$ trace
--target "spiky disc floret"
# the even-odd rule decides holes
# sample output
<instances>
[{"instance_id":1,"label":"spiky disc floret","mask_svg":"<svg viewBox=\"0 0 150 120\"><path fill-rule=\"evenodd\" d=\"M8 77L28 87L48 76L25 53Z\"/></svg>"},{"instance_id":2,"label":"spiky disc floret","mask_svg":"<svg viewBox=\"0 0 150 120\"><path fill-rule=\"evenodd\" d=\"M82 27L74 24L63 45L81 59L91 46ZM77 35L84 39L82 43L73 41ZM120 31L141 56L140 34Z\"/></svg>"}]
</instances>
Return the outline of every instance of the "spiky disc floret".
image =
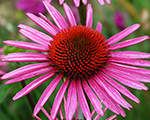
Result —
<instances>
[{"instance_id":1,"label":"spiky disc floret","mask_svg":"<svg viewBox=\"0 0 150 120\"><path fill-rule=\"evenodd\" d=\"M80 25L80 26L69 27L69 28L62 30L55 36L54 36L50 46L49 47L49 55L50 59L54 64L57 69L66 76L71 77L78 77L82 78L83 77L87 77L93 74L103 66L108 58L109 53L108 48L109 47L105 41L105 40L104 36L100 33L99 32L87 27L83 26Z\"/></svg>"}]
</instances>

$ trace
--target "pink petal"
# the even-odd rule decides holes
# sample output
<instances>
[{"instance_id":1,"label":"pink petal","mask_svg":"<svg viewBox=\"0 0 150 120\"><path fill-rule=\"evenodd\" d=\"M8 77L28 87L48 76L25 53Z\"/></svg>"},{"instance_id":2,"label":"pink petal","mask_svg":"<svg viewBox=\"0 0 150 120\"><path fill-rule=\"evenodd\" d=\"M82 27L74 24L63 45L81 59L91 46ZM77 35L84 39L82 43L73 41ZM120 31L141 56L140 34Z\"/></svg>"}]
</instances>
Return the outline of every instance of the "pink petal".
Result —
<instances>
[{"instance_id":1,"label":"pink petal","mask_svg":"<svg viewBox=\"0 0 150 120\"><path fill-rule=\"evenodd\" d=\"M89 86L86 82L85 80L81 81L83 82L83 87L86 93L94 108L96 112L102 116L104 116L104 112L103 112L101 103L98 99L97 97L93 92Z\"/></svg>"},{"instance_id":2,"label":"pink petal","mask_svg":"<svg viewBox=\"0 0 150 120\"><path fill-rule=\"evenodd\" d=\"M125 58L127 59L123 58L112 58L110 59L109 60L109 61L117 63L120 63L130 65L137 66L146 67L150 67L150 61L142 60L129 59Z\"/></svg>"},{"instance_id":3,"label":"pink petal","mask_svg":"<svg viewBox=\"0 0 150 120\"><path fill-rule=\"evenodd\" d=\"M71 120L73 117L75 111L77 107L77 101L76 88L76 84L75 79L73 79L70 84L70 86L68 92L67 100L66 105L66 112L65 110L66 114L66 118L67 120Z\"/></svg>"},{"instance_id":4,"label":"pink petal","mask_svg":"<svg viewBox=\"0 0 150 120\"><path fill-rule=\"evenodd\" d=\"M112 99L113 99L122 106L128 109L129 110L131 109L128 107L132 107L128 102L124 100L124 99L116 89L115 89L106 82L105 81L101 76L102 75L97 74L99 75L95 75L95 79L97 82L101 87L102 88L109 94L110 97L111 95Z\"/></svg>"},{"instance_id":5,"label":"pink petal","mask_svg":"<svg viewBox=\"0 0 150 120\"><path fill-rule=\"evenodd\" d=\"M142 68L141 68L130 66L124 65L122 64L112 63L113 62L107 64L112 64L119 67L119 68L124 69L129 71L133 71L139 73L146 74L150 74L150 70Z\"/></svg>"},{"instance_id":6,"label":"pink petal","mask_svg":"<svg viewBox=\"0 0 150 120\"><path fill-rule=\"evenodd\" d=\"M46 34L35 29L25 25L21 24L19 24L18 27L33 34L34 36L38 36L36 37L40 39L38 39L33 42L36 42L42 45L46 45L50 43L49 42L53 40L49 35L46 35Z\"/></svg>"},{"instance_id":7,"label":"pink petal","mask_svg":"<svg viewBox=\"0 0 150 120\"><path fill-rule=\"evenodd\" d=\"M44 4L47 10L54 21L59 28L62 29L69 27L68 26L65 20L61 14L56 10L58 9L56 9L46 1L43 1Z\"/></svg>"},{"instance_id":8,"label":"pink petal","mask_svg":"<svg viewBox=\"0 0 150 120\"><path fill-rule=\"evenodd\" d=\"M5 66L6 64L6 62L0 62L0 66ZM2 57L3 57L3 56L2 55Z\"/></svg>"},{"instance_id":9,"label":"pink petal","mask_svg":"<svg viewBox=\"0 0 150 120\"><path fill-rule=\"evenodd\" d=\"M106 91L99 86L97 82L96 83L94 79L91 79L87 81L89 82L89 83L92 88L97 95L102 102L103 100L103 104L106 106L108 106L108 108L112 111L117 114L122 114L120 115L125 116L125 114L123 110L119 105L119 104L114 101L106 92Z\"/></svg>"},{"instance_id":10,"label":"pink petal","mask_svg":"<svg viewBox=\"0 0 150 120\"><path fill-rule=\"evenodd\" d=\"M58 112L60 106L63 98L66 90L68 86L70 79L71 78L67 78L59 90L55 98L52 109L51 114L51 116L54 120ZM70 110L70 112L71 112L71 111Z\"/></svg>"},{"instance_id":11,"label":"pink petal","mask_svg":"<svg viewBox=\"0 0 150 120\"><path fill-rule=\"evenodd\" d=\"M142 59L146 58L150 58L150 53L139 52L135 51L122 51L118 52L113 52L109 55L113 57L117 57L121 58L119 57L124 58L133 58L137 59L138 58Z\"/></svg>"},{"instance_id":12,"label":"pink petal","mask_svg":"<svg viewBox=\"0 0 150 120\"><path fill-rule=\"evenodd\" d=\"M39 63L27 65L19 68L8 73L1 77L1 79L10 79L11 78L20 76L34 71L44 68L48 67L50 63L49 62L47 63Z\"/></svg>"},{"instance_id":13,"label":"pink petal","mask_svg":"<svg viewBox=\"0 0 150 120\"><path fill-rule=\"evenodd\" d=\"M87 4L87 0L82 0L83 4L86 5Z\"/></svg>"},{"instance_id":14,"label":"pink petal","mask_svg":"<svg viewBox=\"0 0 150 120\"><path fill-rule=\"evenodd\" d=\"M74 0L74 3L76 7L79 7L80 5L80 0Z\"/></svg>"},{"instance_id":15,"label":"pink petal","mask_svg":"<svg viewBox=\"0 0 150 120\"><path fill-rule=\"evenodd\" d=\"M84 116L87 120L91 120L91 116L92 118L89 107L84 94L81 84L80 79L75 80L77 81L76 85L77 83L76 87L77 85L77 92L79 101L81 108L82 111Z\"/></svg>"},{"instance_id":16,"label":"pink petal","mask_svg":"<svg viewBox=\"0 0 150 120\"><path fill-rule=\"evenodd\" d=\"M112 120L118 116L116 115L112 115L112 116L106 119L107 120Z\"/></svg>"},{"instance_id":17,"label":"pink petal","mask_svg":"<svg viewBox=\"0 0 150 120\"><path fill-rule=\"evenodd\" d=\"M54 72L50 73L49 73L42 76L36 79L30 83L20 91L13 97L13 100L16 100L24 96L36 88L43 83L49 79L56 74L52 73Z\"/></svg>"},{"instance_id":18,"label":"pink petal","mask_svg":"<svg viewBox=\"0 0 150 120\"><path fill-rule=\"evenodd\" d=\"M43 61L50 61L48 59L48 55L39 53L11 53L7 55L2 57L2 61L9 62L28 62Z\"/></svg>"},{"instance_id":19,"label":"pink petal","mask_svg":"<svg viewBox=\"0 0 150 120\"><path fill-rule=\"evenodd\" d=\"M59 0L60 5L63 5L61 4L65 1L63 0Z\"/></svg>"},{"instance_id":20,"label":"pink petal","mask_svg":"<svg viewBox=\"0 0 150 120\"><path fill-rule=\"evenodd\" d=\"M127 36L136 30L140 27L140 24L135 24L131 26L118 33L107 40L108 44L109 45L110 45L119 41Z\"/></svg>"},{"instance_id":21,"label":"pink petal","mask_svg":"<svg viewBox=\"0 0 150 120\"><path fill-rule=\"evenodd\" d=\"M43 41L42 43L42 38L41 38L37 36L33 33L29 32L29 31L24 29L20 29L19 32L26 37L32 41L37 43L41 45L47 49L48 49L48 45L50 45L50 43L46 43Z\"/></svg>"},{"instance_id":22,"label":"pink petal","mask_svg":"<svg viewBox=\"0 0 150 120\"><path fill-rule=\"evenodd\" d=\"M111 1L109 0L104 0L109 4L111 4Z\"/></svg>"},{"instance_id":23,"label":"pink petal","mask_svg":"<svg viewBox=\"0 0 150 120\"><path fill-rule=\"evenodd\" d=\"M125 85L129 86L129 87L141 90L147 90L148 88L143 84L139 82L129 79L127 79L123 76L119 74L115 74L115 73L109 70L103 69L101 70L106 73L108 75L120 82Z\"/></svg>"},{"instance_id":24,"label":"pink petal","mask_svg":"<svg viewBox=\"0 0 150 120\"><path fill-rule=\"evenodd\" d=\"M27 79L30 78L43 74L47 72L49 72L53 70L55 68L49 67L47 68L43 68L32 72L26 73L28 74L22 75L20 76L10 80L5 83L6 84L11 84L17 82L19 82Z\"/></svg>"},{"instance_id":25,"label":"pink petal","mask_svg":"<svg viewBox=\"0 0 150 120\"><path fill-rule=\"evenodd\" d=\"M51 3L52 0L45 0L50 3Z\"/></svg>"},{"instance_id":26,"label":"pink petal","mask_svg":"<svg viewBox=\"0 0 150 120\"><path fill-rule=\"evenodd\" d=\"M97 31L101 33L102 29L102 25L100 21L99 23L98 21L96 31Z\"/></svg>"},{"instance_id":27,"label":"pink petal","mask_svg":"<svg viewBox=\"0 0 150 120\"><path fill-rule=\"evenodd\" d=\"M86 22L86 27L92 28L93 16L93 10L90 3L89 5L88 3L87 9Z\"/></svg>"},{"instance_id":28,"label":"pink petal","mask_svg":"<svg viewBox=\"0 0 150 120\"><path fill-rule=\"evenodd\" d=\"M132 100L138 103L139 103L139 100L126 88L112 79L103 73L101 72L102 75L101 76L111 85L120 92L124 95L131 99Z\"/></svg>"},{"instance_id":29,"label":"pink petal","mask_svg":"<svg viewBox=\"0 0 150 120\"><path fill-rule=\"evenodd\" d=\"M45 17L47 16L45 16L41 13L39 13L40 17L42 18L51 26L58 32L61 30L53 24L50 20Z\"/></svg>"},{"instance_id":30,"label":"pink petal","mask_svg":"<svg viewBox=\"0 0 150 120\"><path fill-rule=\"evenodd\" d=\"M4 71L0 70L0 75L2 75L6 74ZM0 78L1 80L1 76Z\"/></svg>"},{"instance_id":31,"label":"pink petal","mask_svg":"<svg viewBox=\"0 0 150 120\"><path fill-rule=\"evenodd\" d=\"M63 5L66 15L71 26L77 26L75 18L71 10L67 4L65 2Z\"/></svg>"},{"instance_id":32,"label":"pink petal","mask_svg":"<svg viewBox=\"0 0 150 120\"><path fill-rule=\"evenodd\" d=\"M52 93L55 89L62 78L62 75L59 75L54 79L52 81L45 90L41 96L34 109L33 115L37 115L40 110L39 105L43 107L47 100L48 100Z\"/></svg>"},{"instance_id":33,"label":"pink petal","mask_svg":"<svg viewBox=\"0 0 150 120\"><path fill-rule=\"evenodd\" d=\"M6 40L8 41L3 41L3 43L4 43L11 46L22 48L32 50L43 52L47 52L46 48L43 46L33 43L25 42L16 41Z\"/></svg>"},{"instance_id":34,"label":"pink petal","mask_svg":"<svg viewBox=\"0 0 150 120\"><path fill-rule=\"evenodd\" d=\"M125 75L123 76L127 78L125 79L131 79L137 81L146 82L150 82L150 76L146 74L144 74L137 72L131 70L129 71L126 69L119 66L117 66L113 64L110 63L109 66L105 67L105 68L109 70L118 73L116 74L120 74Z\"/></svg>"},{"instance_id":35,"label":"pink petal","mask_svg":"<svg viewBox=\"0 0 150 120\"><path fill-rule=\"evenodd\" d=\"M104 0L96 0L102 5L106 4L104 2Z\"/></svg>"},{"instance_id":36,"label":"pink petal","mask_svg":"<svg viewBox=\"0 0 150 120\"><path fill-rule=\"evenodd\" d=\"M141 37L140 37L128 40L118 43L109 47L109 50L116 50L122 48L123 48L134 45L135 44L142 42L150 38L147 36L143 36Z\"/></svg>"},{"instance_id":37,"label":"pink petal","mask_svg":"<svg viewBox=\"0 0 150 120\"><path fill-rule=\"evenodd\" d=\"M38 17L31 13L27 13L27 16L34 22L38 25L45 30L50 34L53 36L55 36L57 33L57 31L44 20Z\"/></svg>"}]
</instances>

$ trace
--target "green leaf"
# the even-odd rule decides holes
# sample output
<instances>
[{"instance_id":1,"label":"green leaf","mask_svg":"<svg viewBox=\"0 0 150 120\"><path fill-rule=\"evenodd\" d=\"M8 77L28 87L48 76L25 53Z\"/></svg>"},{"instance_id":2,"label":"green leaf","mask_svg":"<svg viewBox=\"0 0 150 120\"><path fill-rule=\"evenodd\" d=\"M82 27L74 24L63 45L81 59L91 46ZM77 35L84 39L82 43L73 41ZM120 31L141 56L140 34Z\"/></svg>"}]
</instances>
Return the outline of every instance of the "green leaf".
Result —
<instances>
[{"instance_id":1,"label":"green leaf","mask_svg":"<svg viewBox=\"0 0 150 120\"><path fill-rule=\"evenodd\" d=\"M0 95L0 105L2 103L8 94L12 86L13 85L7 85L1 84L0 87L0 92L1 90Z\"/></svg>"}]
</instances>

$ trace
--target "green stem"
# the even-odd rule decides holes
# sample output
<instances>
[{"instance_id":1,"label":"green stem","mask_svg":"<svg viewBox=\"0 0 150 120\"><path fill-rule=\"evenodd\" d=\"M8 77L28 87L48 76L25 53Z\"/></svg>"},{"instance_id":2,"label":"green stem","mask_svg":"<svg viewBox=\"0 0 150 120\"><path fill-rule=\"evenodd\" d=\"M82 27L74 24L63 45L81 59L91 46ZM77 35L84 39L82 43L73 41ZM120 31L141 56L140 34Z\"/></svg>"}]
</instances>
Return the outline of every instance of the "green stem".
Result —
<instances>
[{"instance_id":1,"label":"green stem","mask_svg":"<svg viewBox=\"0 0 150 120\"><path fill-rule=\"evenodd\" d=\"M32 110L33 112L34 108L34 103L30 94L27 94L26 96ZM21 81L21 84L23 88L27 85L26 84L25 81Z\"/></svg>"},{"instance_id":2,"label":"green stem","mask_svg":"<svg viewBox=\"0 0 150 120\"><path fill-rule=\"evenodd\" d=\"M82 0L80 0L80 7L79 5L78 10L80 18L81 25L85 26L86 24L86 8L87 6L82 3Z\"/></svg>"}]
</instances>

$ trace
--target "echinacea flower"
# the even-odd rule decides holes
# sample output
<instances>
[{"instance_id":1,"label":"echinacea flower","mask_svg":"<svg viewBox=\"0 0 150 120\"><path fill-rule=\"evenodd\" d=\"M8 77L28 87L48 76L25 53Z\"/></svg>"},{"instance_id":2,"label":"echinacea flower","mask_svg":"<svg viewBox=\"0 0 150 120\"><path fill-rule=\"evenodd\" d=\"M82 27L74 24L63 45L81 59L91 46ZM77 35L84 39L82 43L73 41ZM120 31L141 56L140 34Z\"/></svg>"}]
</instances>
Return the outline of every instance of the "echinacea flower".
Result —
<instances>
[{"instance_id":1,"label":"echinacea flower","mask_svg":"<svg viewBox=\"0 0 150 120\"><path fill-rule=\"evenodd\" d=\"M73 0L75 5L77 6L75 7L79 7L80 5L80 0ZM106 4L104 2L104 0L103 0L96 0L102 5ZM83 4L86 5L87 4L87 0L82 0ZM59 0L59 3L62 4L63 4L65 0ZM109 0L105 0L108 4L111 4L111 1ZM50 3L52 0L46 0Z\"/></svg>"},{"instance_id":2,"label":"echinacea flower","mask_svg":"<svg viewBox=\"0 0 150 120\"><path fill-rule=\"evenodd\" d=\"M6 66L6 62L1 62L0 60L0 76L5 74L4 69L5 64ZM0 57L2 57L2 55L1 55L5 48L0 48Z\"/></svg>"},{"instance_id":3,"label":"echinacea flower","mask_svg":"<svg viewBox=\"0 0 150 120\"><path fill-rule=\"evenodd\" d=\"M125 27L125 21L123 13L119 11L116 11L114 15L114 18L113 19L116 26L119 30L123 30Z\"/></svg>"},{"instance_id":4,"label":"echinacea flower","mask_svg":"<svg viewBox=\"0 0 150 120\"><path fill-rule=\"evenodd\" d=\"M18 10L22 10L23 11L32 13L38 15L38 13L45 13L45 11L46 11L44 6L42 2L42 0L18 0L16 3L16 7Z\"/></svg>"},{"instance_id":5,"label":"echinacea flower","mask_svg":"<svg viewBox=\"0 0 150 120\"><path fill-rule=\"evenodd\" d=\"M87 120L93 119L87 100L91 102L95 111L98 115L103 116L104 114L103 108L101 102L110 109L110 110L119 115L125 116L125 111L121 108L123 107L129 110L133 107L121 96L121 93L135 102L139 103L139 100L126 88L122 85L120 83L135 89L144 90L148 89L142 82L150 82L150 70L136 67L134 66L145 67L150 67L150 61L142 60L140 59L150 58L150 54L142 52L128 51L115 52L114 50L134 45L150 38L148 36L144 36L131 39L119 43L118 42L139 28L140 24L135 24L127 28L106 40L103 34L101 34L102 24L98 21L96 30L92 29L93 11L90 3L87 7L86 26L77 25L72 11L66 3L62 4L70 25L69 27L62 15L51 5L47 1L43 1L44 4L51 17L57 26L56 26L42 14L40 14L41 18L31 13L27 13L28 17L52 36L47 35L28 26L20 24L19 27L21 33L35 43L15 41L8 40L3 43L13 46L38 51L38 53L11 53L1 58L2 61L13 62L40 62L21 67L2 76L2 79L10 79L5 84L9 84L21 81L35 76L42 75L30 83L20 91L12 99L16 100L24 96L52 77L55 76L43 93L35 107L33 114L35 117L40 110L40 105L42 108L62 79L63 82L55 98L51 112L51 118L55 119L65 94L67 94L67 98L65 108L66 119L68 120L72 119L74 114L77 109L78 101L84 116Z\"/></svg>"}]
</instances>

